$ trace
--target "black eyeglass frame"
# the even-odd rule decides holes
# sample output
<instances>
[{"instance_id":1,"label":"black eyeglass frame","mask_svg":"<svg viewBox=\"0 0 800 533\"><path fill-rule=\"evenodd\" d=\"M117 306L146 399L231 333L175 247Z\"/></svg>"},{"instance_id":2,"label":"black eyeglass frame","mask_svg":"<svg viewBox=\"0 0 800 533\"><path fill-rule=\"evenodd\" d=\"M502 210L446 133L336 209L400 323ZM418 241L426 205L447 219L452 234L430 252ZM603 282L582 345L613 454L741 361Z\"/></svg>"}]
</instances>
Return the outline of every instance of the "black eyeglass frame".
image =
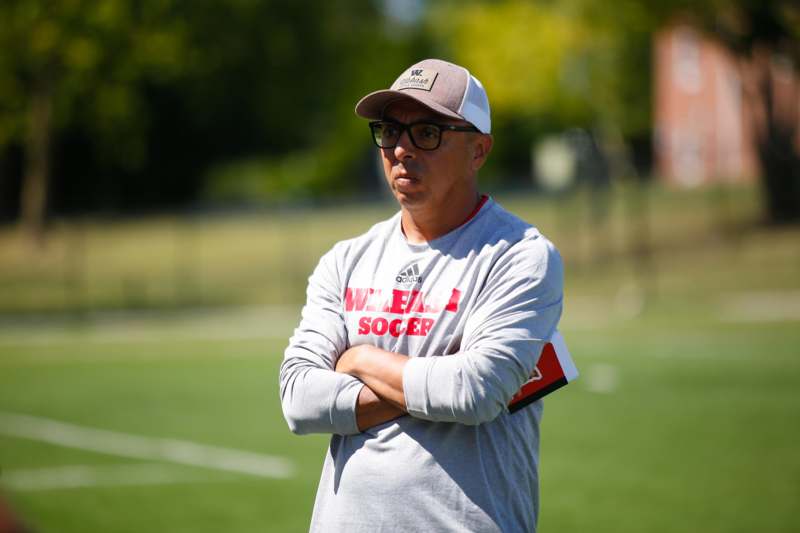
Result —
<instances>
[{"instance_id":1,"label":"black eyeglass frame","mask_svg":"<svg viewBox=\"0 0 800 533\"><path fill-rule=\"evenodd\" d=\"M404 131L408 131L409 138L414 146L420 150L431 151L438 149L441 144L443 131L470 132L481 132L474 126L460 126L441 124L423 120L407 124L389 120L383 120L379 121L373 121L369 123L371 133L374 144L379 148L384 149L391 149L396 147ZM438 141L435 147L427 148L418 145L411 130L412 127L421 124L437 127L439 131ZM391 146L381 146L376 138L375 127L382 124L390 124L399 128L399 133L397 137L397 141Z\"/></svg>"}]
</instances>

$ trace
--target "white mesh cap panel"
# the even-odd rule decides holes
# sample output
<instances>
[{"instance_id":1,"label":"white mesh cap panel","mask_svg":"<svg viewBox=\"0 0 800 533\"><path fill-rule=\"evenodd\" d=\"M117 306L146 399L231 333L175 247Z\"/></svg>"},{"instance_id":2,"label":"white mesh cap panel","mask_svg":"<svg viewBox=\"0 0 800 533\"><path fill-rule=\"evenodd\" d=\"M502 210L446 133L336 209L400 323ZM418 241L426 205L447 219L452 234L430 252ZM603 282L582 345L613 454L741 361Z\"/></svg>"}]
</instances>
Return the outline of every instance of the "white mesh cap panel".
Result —
<instances>
[{"instance_id":1,"label":"white mesh cap panel","mask_svg":"<svg viewBox=\"0 0 800 533\"><path fill-rule=\"evenodd\" d=\"M487 95L482 85L479 80L470 74L468 74L468 81L466 90L460 107L458 113L468 121L478 128L483 133L491 133L491 127L490 109Z\"/></svg>"}]
</instances>

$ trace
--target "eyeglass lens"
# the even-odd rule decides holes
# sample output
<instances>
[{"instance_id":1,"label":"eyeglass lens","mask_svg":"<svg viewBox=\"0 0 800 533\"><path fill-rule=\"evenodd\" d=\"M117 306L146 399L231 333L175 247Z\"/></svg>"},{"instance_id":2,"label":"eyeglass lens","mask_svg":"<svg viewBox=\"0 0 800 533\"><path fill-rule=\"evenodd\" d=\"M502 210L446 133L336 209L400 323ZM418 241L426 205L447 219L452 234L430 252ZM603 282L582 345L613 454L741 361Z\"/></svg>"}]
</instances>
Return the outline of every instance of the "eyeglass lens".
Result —
<instances>
[{"instance_id":1,"label":"eyeglass lens","mask_svg":"<svg viewBox=\"0 0 800 533\"><path fill-rule=\"evenodd\" d=\"M405 125L389 122L379 122L372 125L373 136L377 145L382 148L392 148L396 146L404 130L408 130L413 144L419 148L429 150L435 149L439 146L441 135L441 130L436 124L418 123L410 125Z\"/></svg>"}]
</instances>

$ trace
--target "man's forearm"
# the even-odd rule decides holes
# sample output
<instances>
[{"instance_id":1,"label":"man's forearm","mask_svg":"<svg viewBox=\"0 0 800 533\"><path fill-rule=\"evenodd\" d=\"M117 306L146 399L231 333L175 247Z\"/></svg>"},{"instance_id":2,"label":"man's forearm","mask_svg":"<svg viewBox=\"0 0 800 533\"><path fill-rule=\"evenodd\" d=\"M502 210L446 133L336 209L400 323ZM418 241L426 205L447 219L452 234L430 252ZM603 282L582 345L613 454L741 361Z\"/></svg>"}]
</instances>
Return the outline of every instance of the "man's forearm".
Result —
<instances>
[{"instance_id":1,"label":"man's forearm","mask_svg":"<svg viewBox=\"0 0 800 533\"><path fill-rule=\"evenodd\" d=\"M403 388L403 369L408 360L408 356L391 352L369 345L359 345L349 349L340 356L336 366L336 371L349 374L361 380L375 395L405 413L405 400Z\"/></svg>"},{"instance_id":2,"label":"man's forearm","mask_svg":"<svg viewBox=\"0 0 800 533\"><path fill-rule=\"evenodd\" d=\"M356 420L359 431L363 431L369 428L389 421L405 415L405 411L378 397L366 384L361 390L359 394L356 409Z\"/></svg>"}]
</instances>

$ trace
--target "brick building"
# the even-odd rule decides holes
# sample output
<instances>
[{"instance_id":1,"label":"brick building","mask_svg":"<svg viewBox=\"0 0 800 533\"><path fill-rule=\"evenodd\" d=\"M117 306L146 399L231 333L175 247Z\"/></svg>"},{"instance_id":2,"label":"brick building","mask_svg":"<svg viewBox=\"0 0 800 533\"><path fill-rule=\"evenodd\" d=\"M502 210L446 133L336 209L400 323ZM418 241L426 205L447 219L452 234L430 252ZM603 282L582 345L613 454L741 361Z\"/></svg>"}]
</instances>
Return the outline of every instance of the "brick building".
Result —
<instances>
[{"instance_id":1,"label":"brick building","mask_svg":"<svg viewBox=\"0 0 800 533\"><path fill-rule=\"evenodd\" d=\"M654 37L654 138L655 172L663 179L680 186L692 186L715 182L735 182L750 181L759 175L759 168L756 135L765 122L763 102L758 96L757 82L759 73L757 67L766 65L772 77L776 111L786 120L798 120L800 105L800 82L789 61L781 62L779 57L769 56L761 66L754 61L743 63L722 46L688 24L676 24L667 27ZM800 134L796 144L800 148Z\"/></svg>"}]
</instances>

